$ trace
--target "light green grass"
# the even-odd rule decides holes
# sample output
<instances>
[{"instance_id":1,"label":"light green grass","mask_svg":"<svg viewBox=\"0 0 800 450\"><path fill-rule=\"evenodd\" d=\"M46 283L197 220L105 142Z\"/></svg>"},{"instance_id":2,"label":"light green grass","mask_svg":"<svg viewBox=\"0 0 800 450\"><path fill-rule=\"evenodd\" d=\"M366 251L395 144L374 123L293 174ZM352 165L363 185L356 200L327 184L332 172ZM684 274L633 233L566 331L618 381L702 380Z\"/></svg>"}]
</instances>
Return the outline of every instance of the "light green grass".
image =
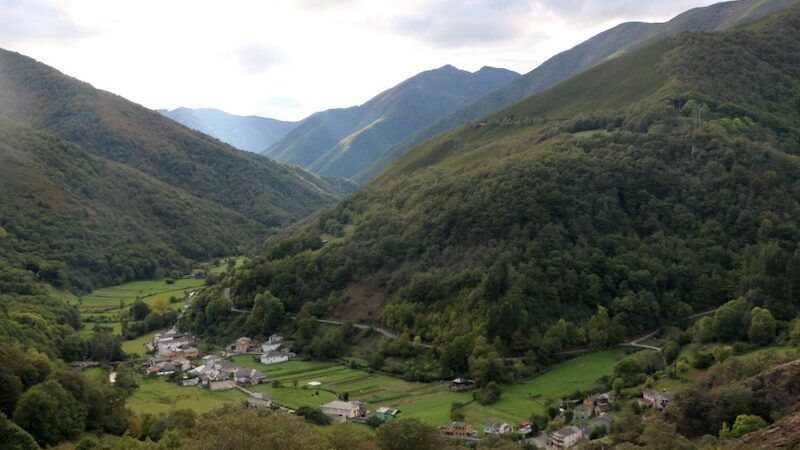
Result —
<instances>
[{"instance_id":1,"label":"light green grass","mask_svg":"<svg viewBox=\"0 0 800 450\"><path fill-rule=\"evenodd\" d=\"M600 377L611 374L618 359L627 352L622 349L614 349L585 355L566 362L539 376L511 386L504 386L502 398L495 404L483 406L473 401L471 393L457 393L448 391L444 383L413 383L382 374L370 373L335 363L296 361L270 365L263 365L253 360L253 356L237 356L233 360L240 365L257 368L273 380L280 380L282 387L276 389L271 385L257 386L254 390L269 394L274 401L287 407L316 406L336 398L337 394L347 392L351 400L364 401L372 411L379 406L387 406L401 409L403 417L417 418L435 426L447 422L450 418L451 404L456 403L467 404L461 410L469 422L480 430L487 421L500 420L515 423L525 420L533 413L543 413L547 404L578 390L587 390L592 388ZM303 388L309 381L318 381L323 384L318 388Z\"/></svg>"},{"instance_id":2,"label":"light green grass","mask_svg":"<svg viewBox=\"0 0 800 450\"><path fill-rule=\"evenodd\" d=\"M96 290L81 299L80 307L85 309L94 308L100 309L105 308L118 309L121 301L126 307L133 303L137 297L150 304L157 299L162 298L169 299L170 296L183 297L183 290L199 288L205 284L205 280L193 278L184 278L176 280L172 285L163 280L135 281L115 286Z\"/></svg>"},{"instance_id":3,"label":"light green grass","mask_svg":"<svg viewBox=\"0 0 800 450\"><path fill-rule=\"evenodd\" d=\"M219 264L215 266L209 267L209 273L214 274L219 274L227 271L227 262L229 258L222 258ZM242 266L245 262L247 258L243 256L236 257L235 267L238 268Z\"/></svg>"},{"instance_id":4,"label":"light green grass","mask_svg":"<svg viewBox=\"0 0 800 450\"><path fill-rule=\"evenodd\" d=\"M499 401L491 405L483 406L474 401L462 410L467 420L481 430L486 421L499 420L517 422L527 419L532 413L543 414L548 404L577 391L589 390L596 385L597 380L603 376L612 374L617 361L627 352L623 349L613 349L581 356L565 362L538 376L520 383L503 387L503 393Z\"/></svg>"},{"instance_id":5,"label":"light green grass","mask_svg":"<svg viewBox=\"0 0 800 450\"><path fill-rule=\"evenodd\" d=\"M77 333L82 336L90 336L94 334L95 326L107 328L111 328L113 333L117 334L121 334L121 322L108 322L98 323L88 322L84 322L81 329Z\"/></svg>"},{"instance_id":6,"label":"light green grass","mask_svg":"<svg viewBox=\"0 0 800 450\"><path fill-rule=\"evenodd\" d=\"M212 392L199 386L191 387L182 387L166 381L162 378L146 377L139 377L136 382L140 385L133 394L126 400L126 407L137 413L146 413L157 414L179 409L190 409L200 414L213 410L226 404L239 404L245 400L245 395L237 390L218 392Z\"/></svg>"},{"instance_id":7,"label":"light green grass","mask_svg":"<svg viewBox=\"0 0 800 450\"><path fill-rule=\"evenodd\" d=\"M142 335L135 339L122 342L121 347L124 352L134 354L143 357L147 354L147 350L144 345L151 340L156 332L153 332Z\"/></svg>"}]
</instances>

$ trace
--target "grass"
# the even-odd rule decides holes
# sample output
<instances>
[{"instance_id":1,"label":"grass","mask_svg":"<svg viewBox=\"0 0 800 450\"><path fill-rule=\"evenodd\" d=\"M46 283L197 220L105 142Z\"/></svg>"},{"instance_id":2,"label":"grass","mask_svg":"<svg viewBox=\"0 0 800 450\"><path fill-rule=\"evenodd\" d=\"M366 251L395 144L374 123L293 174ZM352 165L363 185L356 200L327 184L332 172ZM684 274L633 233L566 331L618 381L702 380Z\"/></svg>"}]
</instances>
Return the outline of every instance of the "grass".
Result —
<instances>
[{"instance_id":1,"label":"grass","mask_svg":"<svg viewBox=\"0 0 800 450\"><path fill-rule=\"evenodd\" d=\"M176 279L172 285L163 280L135 281L111 287L96 290L79 300L81 309L119 309L120 302L127 306L133 303L138 297L149 304L160 298L168 299L172 296L183 297L183 290L199 288L205 285L205 280L194 278Z\"/></svg>"},{"instance_id":2,"label":"grass","mask_svg":"<svg viewBox=\"0 0 800 450\"><path fill-rule=\"evenodd\" d=\"M238 404L245 400L245 396L237 390L218 392L214 392L198 387L182 387L158 377L141 377L136 380L139 386L133 394L126 400L126 407L137 413L144 413L157 414L179 409L190 409L200 414L213 410L226 404Z\"/></svg>"},{"instance_id":3,"label":"grass","mask_svg":"<svg viewBox=\"0 0 800 450\"><path fill-rule=\"evenodd\" d=\"M145 344L150 341L157 332L151 332L138 337L132 340L123 341L121 345L122 349L125 353L135 354L141 357L146 356L146 351Z\"/></svg>"},{"instance_id":4,"label":"grass","mask_svg":"<svg viewBox=\"0 0 800 450\"><path fill-rule=\"evenodd\" d=\"M227 261L231 258L222 258L218 264L209 268L208 272L212 274L219 274L227 271ZM247 258L243 256L235 257L236 261L235 266L237 268L241 267L247 259Z\"/></svg>"},{"instance_id":5,"label":"grass","mask_svg":"<svg viewBox=\"0 0 800 450\"><path fill-rule=\"evenodd\" d=\"M543 413L547 405L577 390L587 390L592 388L600 377L611 374L618 359L628 352L623 349L614 349L581 356L566 362L541 375L511 386L505 386L501 399L495 404L483 406L473 401L471 393L457 393L448 391L443 383L422 383L408 382L391 376L354 369L337 363L306 361L293 361L271 365L262 365L250 356L238 356L233 359L237 364L255 368L263 372L272 380L279 380L283 386L276 388L271 384L254 387L254 391L266 393L279 404L292 408L303 406L316 406L337 398L337 394L347 392L351 400L364 401L372 411L379 406L388 406L400 409L403 417L417 418L433 425L439 425L450 420L451 405L455 403L465 404L461 411L469 422L480 430L487 421L498 420L516 423L526 419L533 413ZM309 381L317 381L323 384L318 388L303 388Z\"/></svg>"}]
</instances>

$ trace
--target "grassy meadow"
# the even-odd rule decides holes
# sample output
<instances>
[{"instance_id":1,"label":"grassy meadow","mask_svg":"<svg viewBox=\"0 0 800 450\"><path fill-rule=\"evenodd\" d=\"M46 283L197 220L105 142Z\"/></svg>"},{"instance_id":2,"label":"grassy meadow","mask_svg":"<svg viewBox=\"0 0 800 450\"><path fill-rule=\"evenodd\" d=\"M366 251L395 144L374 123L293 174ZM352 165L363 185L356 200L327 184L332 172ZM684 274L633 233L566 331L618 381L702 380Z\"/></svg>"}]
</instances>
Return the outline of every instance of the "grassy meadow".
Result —
<instances>
[{"instance_id":1,"label":"grassy meadow","mask_svg":"<svg viewBox=\"0 0 800 450\"><path fill-rule=\"evenodd\" d=\"M273 380L280 380L281 387L276 388L271 384L254 387L255 391L267 393L274 401L286 407L315 406L337 398L337 394L347 392L350 399L364 401L372 411L381 405L401 409L403 417L414 417L436 426L450 420L451 405L455 403L464 404L461 411L469 422L480 430L487 421L500 420L516 423L526 419L533 413L543 413L547 405L577 390L586 390L592 388L600 377L611 374L618 359L627 353L626 349L614 349L581 356L565 362L538 376L510 386L504 386L501 400L491 405L483 406L473 401L471 393L458 393L447 391L445 383L423 383L409 382L390 376L352 368L336 363L296 361L271 365L265 365L253 360L253 356L238 356L233 360L240 365L257 368ZM311 380L323 383L317 388L304 387Z\"/></svg>"},{"instance_id":2,"label":"grassy meadow","mask_svg":"<svg viewBox=\"0 0 800 450\"><path fill-rule=\"evenodd\" d=\"M182 387L158 377L140 377L136 380L139 386L126 402L126 407L137 413L147 413L156 414L179 409L191 409L199 414L207 412L227 404L237 404L245 400L245 396L237 390L218 392L214 392L198 387Z\"/></svg>"}]
</instances>

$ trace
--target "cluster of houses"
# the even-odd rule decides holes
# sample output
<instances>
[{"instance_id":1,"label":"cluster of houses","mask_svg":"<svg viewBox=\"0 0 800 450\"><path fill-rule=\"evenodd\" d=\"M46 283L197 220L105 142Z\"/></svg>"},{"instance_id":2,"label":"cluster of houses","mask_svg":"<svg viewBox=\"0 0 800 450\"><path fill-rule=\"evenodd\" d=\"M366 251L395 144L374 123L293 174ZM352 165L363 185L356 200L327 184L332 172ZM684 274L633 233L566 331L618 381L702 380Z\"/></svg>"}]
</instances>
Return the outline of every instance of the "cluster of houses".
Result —
<instances>
[{"instance_id":1,"label":"cluster of houses","mask_svg":"<svg viewBox=\"0 0 800 450\"><path fill-rule=\"evenodd\" d=\"M180 332L174 328L167 331L155 334L151 341L146 344L146 348L151 352L153 352L153 356L145 363L147 374L168 375L173 373L177 370L187 370L191 368L190 359L198 357L199 352L196 346L196 340L192 335Z\"/></svg>"},{"instance_id":2,"label":"cluster of houses","mask_svg":"<svg viewBox=\"0 0 800 450\"><path fill-rule=\"evenodd\" d=\"M260 355L260 360L262 364L268 365L287 361L296 355L283 346L283 340L282 336L276 334L269 337L268 340L259 346L253 342L251 338L247 337L241 337L234 343L229 346L227 350L232 353L241 354L251 354Z\"/></svg>"},{"instance_id":3,"label":"cluster of houses","mask_svg":"<svg viewBox=\"0 0 800 450\"><path fill-rule=\"evenodd\" d=\"M217 355L208 355L203 357L202 364L185 372L185 378L180 381L183 386L191 386L200 385L214 391L232 390L238 386L247 387L270 382L270 380L264 374L254 368L243 367L229 361L223 359Z\"/></svg>"},{"instance_id":4,"label":"cluster of houses","mask_svg":"<svg viewBox=\"0 0 800 450\"><path fill-rule=\"evenodd\" d=\"M201 386L214 391L220 391L233 389L237 387L246 387L270 382L266 375L255 369L241 366L224 359L218 355L207 355L203 357L200 365L194 366L191 361L198 358L199 354L194 337L188 334L182 333L174 329L156 334L146 347L155 354L144 364L146 373L153 375L170 375L179 370L183 375L179 382L183 387L196 386ZM257 395L248 399L250 406L262 407L268 400ZM270 339L271 345L282 342L281 336L274 336Z\"/></svg>"}]
</instances>

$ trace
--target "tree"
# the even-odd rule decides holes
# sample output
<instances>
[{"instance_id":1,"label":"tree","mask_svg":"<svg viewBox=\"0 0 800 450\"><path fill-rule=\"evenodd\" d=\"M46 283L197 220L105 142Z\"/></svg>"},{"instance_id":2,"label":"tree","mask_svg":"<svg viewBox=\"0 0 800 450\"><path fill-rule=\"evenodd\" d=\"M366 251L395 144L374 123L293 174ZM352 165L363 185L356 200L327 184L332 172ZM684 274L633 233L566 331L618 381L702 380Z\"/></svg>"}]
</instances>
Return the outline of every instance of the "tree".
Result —
<instances>
[{"instance_id":1,"label":"tree","mask_svg":"<svg viewBox=\"0 0 800 450\"><path fill-rule=\"evenodd\" d=\"M306 424L301 417L267 411L237 408L222 408L211 414L204 415L198 422L191 435L180 441L181 449L190 450L238 449L259 450L329 450L330 446L326 439Z\"/></svg>"},{"instance_id":2,"label":"tree","mask_svg":"<svg viewBox=\"0 0 800 450\"><path fill-rule=\"evenodd\" d=\"M473 392L473 397L482 405L486 405L491 404L497 401L500 397L502 393L501 387L494 381L490 381L487 385Z\"/></svg>"},{"instance_id":3,"label":"tree","mask_svg":"<svg viewBox=\"0 0 800 450\"><path fill-rule=\"evenodd\" d=\"M163 297L159 297L154 300L151 305L150 308L152 312L157 315L165 315L170 312L170 307L169 300Z\"/></svg>"},{"instance_id":4,"label":"tree","mask_svg":"<svg viewBox=\"0 0 800 450\"><path fill-rule=\"evenodd\" d=\"M657 418L651 422L644 430L640 438L640 442L645 445L648 450L668 450L691 449L692 445L686 438L677 432L676 426L661 419Z\"/></svg>"},{"instance_id":5,"label":"tree","mask_svg":"<svg viewBox=\"0 0 800 450\"><path fill-rule=\"evenodd\" d=\"M485 386L491 381L501 381L503 370L503 362L498 352L488 343L484 337L480 337L475 340L474 348L468 359L469 371L472 378L475 379L479 386Z\"/></svg>"},{"instance_id":6,"label":"tree","mask_svg":"<svg viewBox=\"0 0 800 450\"><path fill-rule=\"evenodd\" d=\"M20 399L16 407L13 418L14 422L27 431L42 445L52 445L66 439L72 439L76 437L83 431L85 423L85 412L78 403L58 382L51 380L37 385L25 392Z\"/></svg>"},{"instance_id":7,"label":"tree","mask_svg":"<svg viewBox=\"0 0 800 450\"><path fill-rule=\"evenodd\" d=\"M715 340L714 321L713 317L705 316L698 320L693 326L693 340L698 343L708 343Z\"/></svg>"},{"instance_id":8,"label":"tree","mask_svg":"<svg viewBox=\"0 0 800 450\"><path fill-rule=\"evenodd\" d=\"M0 413L0 448L11 450L37 450L40 448L37 444L33 437L7 418L4 413Z\"/></svg>"},{"instance_id":9,"label":"tree","mask_svg":"<svg viewBox=\"0 0 800 450\"><path fill-rule=\"evenodd\" d=\"M723 341L728 341L736 339L745 335L747 310L748 304L744 298L738 298L727 303L720 307L714 317L713 327L716 337Z\"/></svg>"},{"instance_id":10,"label":"tree","mask_svg":"<svg viewBox=\"0 0 800 450\"><path fill-rule=\"evenodd\" d=\"M608 346L610 342L609 337L609 330L611 322L607 309L602 306L598 306L596 313L588 322L586 326L589 343L598 347L604 347Z\"/></svg>"},{"instance_id":11,"label":"tree","mask_svg":"<svg viewBox=\"0 0 800 450\"><path fill-rule=\"evenodd\" d=\"M800 346L800 317L790 323L789 330L789 337L792 343L797 346Z\"/></svg>"},{"instance_id":12,"label":"tree","mask_svg":"<svg viewBox=\"0 0 800 450\"><path fill-rule=\"evenodd\" d=\"M380 426L377 431L377 440L382 450L439 450L443 442L438 430L422 422L418 419L401 419L386 423Z\"/></svg>"},{"instance_id":13,"label":"tree","mask_svg":"<svg viewBox=\"0 0 800 450\"><path fill-rule=\"evenodd\" d=\"M773 342L775 338L777 322L776 321L768 309L756 307L751 310L751 319L748 331L748 337L751 342L758 345L767 345Z\"/></svg>"},{"instance_id":14,"label":"tree","mask_svg":"<svg viewBox=\"0 0 800 450\"><path fill-rule=\"evenodd\" d=\"M731 431L731 437L739 437L762 428L766 426L766 422L760 416L741 414L736 417L736 420Z\"/></svg>"},{"instance_id":15,"label":"tree","mask_svg":"<svg viewBox=\"0 0 800 450\"><path fill-rule=\"evenodd\" d=\"M256 295L254 301L253 308L247 319L246 325L252 334L257 334L266 335L273 334L283 322L285 315L285 309L283 304L280 300L269 292Z\"/></svg>"},{"instance_id":16,"label":"tree","mask_svg":"<svg viewBox=\"0 0 800 450\"><path fill-rule=\"evenodd\" d=\"M151 310L149 306L144 302L137 298L129 310L131 315L134 320L139 321L143 320L149 314Z\"/></svg>"}]
</instances>

